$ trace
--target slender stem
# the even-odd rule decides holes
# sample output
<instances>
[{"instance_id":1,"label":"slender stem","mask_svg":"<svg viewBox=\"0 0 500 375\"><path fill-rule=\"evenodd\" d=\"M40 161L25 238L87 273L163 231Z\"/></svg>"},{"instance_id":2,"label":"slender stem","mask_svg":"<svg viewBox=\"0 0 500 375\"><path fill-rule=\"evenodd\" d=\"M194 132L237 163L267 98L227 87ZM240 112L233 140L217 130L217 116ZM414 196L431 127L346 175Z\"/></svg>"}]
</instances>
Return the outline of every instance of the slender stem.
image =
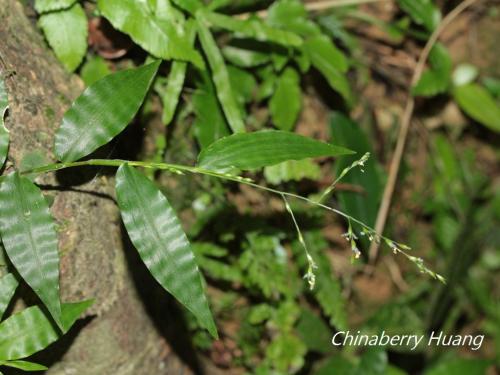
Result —
<instances>
[{"instance_id":1,"label":"slender stem","mask_svg":"<svg viewBox=\"0 0 500 375\"><path fill-rule=\"evenodd\" d=\"M375 228L376 233L383 232L385 227L398 173L400 166L415 105L415 101L411 93L409 93L402 119L395 150L390 166L387 182L385 186L381 203L376 219ZM410 87L413 87L419 80L425 67L425 64L432 48L445 28L460 14L478 0L465 0L450 12L441 22L430 37L421 53L412 78ZM379 249L379 244L373 241L369 250L369 260L370 264L374 264L377 258Z\"/></svg>"},{"instance_id":2,"label":"slender stem","mask_svg":"<svg viewBox=\"0 0 500 375\"><path fill-rule=\"evenodd\" d=\"M409 248L386 237L379 234L372 228L361 221L341 211L323 204L319 202L303 196L271 188L254 183L251 179L192 166L164 163L137 161L131 161L119 159L93 159L84 161L55 163L20 172L22 175L39 174L51 172L74 167L91 166L118 167L126 163L132 166L152 169L165 170L174 173L181 174L185 173L200 174L225 180L244 184L261 190L280 195L284 200L288 210L292 211L287 202L286 197L294 198L335 213L347 219L350 225L351 221L360 225L365 231L374 236L376 243L382 239L390 246L395 253L399 253L403 255L418 266L421 270L444 282L443 278L423 265L423 261L419 258L411 256L402 249L409 249ZM309 264L309 269L306 275L310 284L314 287L314 276L313 269L315 265L306 248ZM293 221L298 230L304 246L305 244L295 219L292 212Z\"/></svg>"},{"instance_id":3,"label":"slender stem","mask_svg":"<svg viewBox=\"0 0 500 375\"><path fill-rule=\"evenodd\" d=\"M361 221L349 215L344 212L303 196L296 194L275 189L255 183L251 179L197 167L177 164L149 162L143 161L133 161L118 159L92 159L88 160L71 162L63 162L50 164L21 172L22 175L39 174L51 172L75 167L90 166L118 167L126 163L132 166L153 169L170 171L174 173L186 173L199 174L234 182L240 183L265 191L282 196L294 198L335 213L358 224L362 227L374 233L375 230ZM381 235L377 234L381 238L396 243Z\"/></svg>"}]
</instances>

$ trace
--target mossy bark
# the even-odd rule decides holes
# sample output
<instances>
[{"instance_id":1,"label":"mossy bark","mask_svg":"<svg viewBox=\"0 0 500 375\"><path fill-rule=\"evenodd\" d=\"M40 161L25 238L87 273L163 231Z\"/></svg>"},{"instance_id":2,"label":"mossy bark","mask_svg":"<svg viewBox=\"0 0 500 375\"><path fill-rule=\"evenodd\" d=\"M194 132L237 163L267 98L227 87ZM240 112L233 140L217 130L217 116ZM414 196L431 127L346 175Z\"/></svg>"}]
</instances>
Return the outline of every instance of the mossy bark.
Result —
<instances>
[{"instance_id":1,"label":"mossy bark","mask_svg":"<svg viewBox=\"0 0 500 375\"><path fill-rule=\"evenodd\" d=\"M71 301L94 298L95 303L88 313L88 318L69 334L67 339L57 343L48 350L50 360L55 362L47 374L105 375L190 373L157 330L155 325L149 317L134 284L131 264L138 261L126 257L119 217L113 197L113 183L109 177L96 177L71 189L63 187L65 179L54 175L47 175L37 178L36 182L45 186L45 191L53 197L52 212L58 223L60 243L62 300ZM22 160L28 157L37 162L54 160L51 150L55 131L65 111L73 100L82 92L83 86L78 77L69 75L56 60L32 22L28 19L20 2L13 0L0 0L0 72L6 81L10 106L6 121L11 137L9 159L4 173L20 167Z\"/></svg>"}]
</instances>

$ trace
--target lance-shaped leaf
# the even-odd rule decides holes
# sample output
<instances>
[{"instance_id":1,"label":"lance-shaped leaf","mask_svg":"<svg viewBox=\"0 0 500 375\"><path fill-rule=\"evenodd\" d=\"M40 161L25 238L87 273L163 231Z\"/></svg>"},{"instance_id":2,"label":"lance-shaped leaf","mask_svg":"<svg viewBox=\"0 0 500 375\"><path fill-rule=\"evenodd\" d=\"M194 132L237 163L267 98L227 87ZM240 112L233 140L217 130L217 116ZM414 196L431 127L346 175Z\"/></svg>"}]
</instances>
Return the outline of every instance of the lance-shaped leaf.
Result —
<instances>
[{"instance_id":1,"label":"lance-shaped leaf","mask_svg":"<svg viewBox=\"0 0 500 375\"><path fill-rule=\"evenodd\" d=\"M203 18L197 19L197 26L201 44L209 63L212 73L212 78L216 88L217 96L222 107L230 127L236 133L245 131L242 116L238 106L232 89L228 72L222 55L214 39Z\"/></svg>"},{"instance_id":2,"label":"lance-shaped leaf","mask_svg":"<svg viewBox=\"0 0 500 375\"><path fill-rule=\"evenodd\" d=\"M203 14L203 18L209 23L214 26L228 30L262 42L271 42L281 44L286 46L299 47L302 43L302 38L295 33L274 28L266 24L261 20L257 18L252 18L245 20L237 19L231 16L205 11Z\"/></svg>"},{"instance_id":3,"label":"lance-shaped leaf","mask_svg":"<svg viewBox=\"0 0 500 375\"><path fill-rule=\"evenodd\" d=\"M186 74L187 66L186 62L176 60L172 62L171 68L167 80L167 85L163 94L162 95L163 109L162 120L165 125L168 125L172 120L174 116L176 107L177 107L184 83ZM196 31L194 21L190 20L186 25L186 31L188 35L188 39L192 46L194 42Z\"/></svg>"},{"instance_id":4,"label":"lance-shaped leaf","mask_svg":"<svg viewBox=\"0 0 500 375\"><path fill-rule=\"evenodd\" d=\"M309 58L313 66L320 71L322 75L326 78L329 84L334 90L338 91L347 102L351 104L353 100L348 80L345 75L348 68L348 63L343 53L335 47L327 36L323 35L318 35L309 39L304 43L303 48L304 52Z\"/></svg>"},{"instance_id":5,"label":"lance-shaped leaf","mask_svg":"<svg viewBox=\"0 0 500 375\"><path fill-rule=\"evenodd\" d=\"M292 130L296 122L301 109L301 99L300 78L296 70L290 67L285 69L279 78L276 89L270 100L269 105L272 121L277 128L288 131Z\"/></svg>"},{"instance_id":6,"label":"lance-shaped leaf","mask_svg":"<svg viewBox=\"0 0 500 375\"><path fill-rule=\"evenodd\" d=\"M18 281L16 279L13 274L9 273L0 278L0 321L9 303L13 296L18 285Z\"/></svg>"},{"instance_id":7,"label":"lance-shaped leaf","mask_svg":"<svg viewBox=\"0 0 500 375\"><path fill-rule=\"evenodd\" d=\"M454 88L453 93L455 99L464 112L478 122L486 126L493 131L500 132L500 107L495 100L486 89L479 85L474 83L458 86Z\"/></svg>"},{"instance_id":8,"label":"lance-shaped leaf","mask_svg":"<svg viewBox=\"0 0 500 375\"><path fill-rule=\"evenodd\" d=\"M125 163L119 169L116 177L117 181L116 185L117 199L123 221L132 242L139 252L142 259L151 273L160 284L190 311L194 314L202 326L206 328L213 336L217 338L217 332L204 290L201 276L188 240L173 209L167 199L149 179Z\"/></svg>"},{"instance_id":9,"label":"lance-shaped leaf","mask_svg":"<svg viewBox=\"0 0 500 375\"><path fill-rule=\"evenodd\" d=\"M0 186L0 232L6 252L10 260L22 277L30 286L49 310L57 324L62 327L61 318L61 310L59 294L59 264L58 241L53 220L50 214L48 206L39 188L26 177L21 177L17 172L7 176Z\"/></svg>"},{"instance_id":10,"label":"lance-shaped leaf","mask_svg":"<svg viewBox=\"0 0 500 375\"><path fill-rule=\"evenodd\" d=\"M0 169L1 169L7 157L8 152L9 140L9 134L8 130L4 127L4 119L5 113L8 108L8 97L4 81L2 77L0 77Z\"/></svg>"},{"instance_id":11,"label":"lance-shaped leaf","mask_svg":"<svg viewBox=\"0 0 500 375\"><path fill-rule=\"evenodd\" d=\"M185 34L181 33L179 28L177 28L175 22L169 21L155 15L150 8L147 1L127 0L98 0L98 7L101 12L111 23L115 28L127 34L139 45L154 56L165 59L177 59L191 62L201 68L203 67L203 61L200 55L188 42Z\"/></svg>"},{"instance_id":12,"label":"lance-shaped leaf","mask_svg":"<svg viewBox=\"0 0 500 375\"><path fill-rule=\"evenodd\" d=\"M202 168L216 170L224 170L235 168L246 170L255 169L280 163L289 160L299 160L312 157L345 155L354 153L351 150L312 139L294 133L282 131L261 131L251 133L235 134L216 141L201 152L198 159L198 165Z\"/></svg>"},{"instance_id":13,"label":"lance-shaped leaf","mask_svg":"<svg viewBox=\"0 0 500 375\"><path fill-rule=\"evenodd\" d=\"M62 123L55 136L55 154L60 160L68 162L79 159L91 153L101 146L107 143L124 129L133 118L139 109L147 93L159 66L160 60L151 64L137 68L118 72L107 76L96 82L86 89L65 114L63 118Z\"/></svg>"},{"instance_id":14,"label":"lance-shaped leaf","mask_svg":"<svg viewBox=\"0 0 500 375\"><path fill-rule=\"evenodd\" d=\"M452 61L448 51L442 44L436 43L432 49L429 56L429 62L432 68L425 71L418 82L412 89L413 95L422 96L433 96L444 92L448 89L451 79Z\"/></svg>"},{"instance_id":15,"label":"lance-shaped leaf","mask_svg":"<svg viewBox=\"0 0 500 375\"><path fill-rule=\"evenodd\" d=\"M45 14L40 17L39 24L49 44L54 51L57 57L70 72L74 71L80 64L87 50L87 34L88 26L86 14L80 4L74 4L71 8Z\"/></svg>"},{"instance_id":16,"label":"lance-shaped leaf","mask_svg":"<svg viewBox=\"0 0 500 375\"><path fill-rule=\"evenodd\" d=\"M0 365L20 369L24 371L41 371L48 370L48 368L47 367L33 362L18 360L14 361L6 361L4 362L0 361Z\"/></svg>"},{"instance_id":17,"label":"lance-shaped leaf","mask_svg":"<svg viewBox=\"0 0 500 375\"><path fill-rule=\"evenodd\" d=\"M16 360L27 357L45 348L49 345L57 340L62 334L53 324L53 323L38 306L33 306L11 316L0 324L0 361L11 360ZM71 326L82 313L86 309L94 302L92 301L83 301L83 302L64 304L62 305L63 319L65 323L63 333L67 332Z\"/></svg>"}]
</instances>

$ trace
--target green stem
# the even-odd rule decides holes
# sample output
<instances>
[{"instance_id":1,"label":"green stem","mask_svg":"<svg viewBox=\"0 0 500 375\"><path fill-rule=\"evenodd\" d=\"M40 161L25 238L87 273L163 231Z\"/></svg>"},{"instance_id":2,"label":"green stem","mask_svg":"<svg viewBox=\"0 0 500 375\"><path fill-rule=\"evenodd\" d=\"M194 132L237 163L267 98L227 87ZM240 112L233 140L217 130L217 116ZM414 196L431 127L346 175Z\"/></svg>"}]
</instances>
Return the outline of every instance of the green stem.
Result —
<instances>
[{"instance_id":1,"label":"green stem","mask_svg":"<svg viewBox=\"0 0 500 375\"><path fill-rule=\"evenodd\" d=\"M341 211L323 204L319 202L303 196L271 188L254 183L251 179L192 166L166 163L162 163L139 161L133 161L117 159L92 159L83 161L54 163L20 172L23 175L47 173L74 167L89 166L114 167L118 167L126 163L132 166L151 169L164 170L179 174L185 173L200 174L225 180L244 184L255 188L282 196L294 198L335 213L345 218L350 222L354 222L358 224L363 228L387 243L392 245L393 250L403 255L414 263L421 262L419 258L411 256L401 249L407 247L400 243L393 241L386 237L376 233L374 229L361 221ZM425 267L424 271L436 278L436 274ZM442 279L437 274L437 278Z\"/></svg>"}]
</instances>

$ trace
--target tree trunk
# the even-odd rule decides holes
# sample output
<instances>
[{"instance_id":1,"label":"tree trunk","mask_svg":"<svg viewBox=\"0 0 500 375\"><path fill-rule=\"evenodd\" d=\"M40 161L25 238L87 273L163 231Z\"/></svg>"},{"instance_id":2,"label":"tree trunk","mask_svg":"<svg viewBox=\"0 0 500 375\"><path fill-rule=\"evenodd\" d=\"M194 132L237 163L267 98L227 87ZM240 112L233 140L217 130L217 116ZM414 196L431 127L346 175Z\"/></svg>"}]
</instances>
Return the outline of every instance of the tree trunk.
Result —
<instances>
[{"instance_id":1,"label":"tree trunk","mask_svg":"<svg viewBox=\"0 0 500 375\"><path fill-rule=\"evenodd\" d=\"M110 375L119 374L150 375L191 373L158 332L157 327L148 314L134 283L137 266L142 266L137 259L128 255L114 198L111 178L98 177L71 189L61 187L68 178L74 179L77 171L73 170L61 176L52 174L38 178L36 182L44 186L46 192L54 197L51 209L59 228L59 247L61 255L61 285L63 302L94 298L95 302L84 321L80 321L65 337L50 348L42 358L54 363L47 374ZM0 72L6 81L10 106L5 125L10 130L11 142L9 158L4 174L20 166L23 161L54 162L52 150L54 133L66 109L83 89L83 83L75 76L70 76L55 59L37 30L26 16L22 5L14 0L0 0Z\"/></svg>"}]
</instances>

